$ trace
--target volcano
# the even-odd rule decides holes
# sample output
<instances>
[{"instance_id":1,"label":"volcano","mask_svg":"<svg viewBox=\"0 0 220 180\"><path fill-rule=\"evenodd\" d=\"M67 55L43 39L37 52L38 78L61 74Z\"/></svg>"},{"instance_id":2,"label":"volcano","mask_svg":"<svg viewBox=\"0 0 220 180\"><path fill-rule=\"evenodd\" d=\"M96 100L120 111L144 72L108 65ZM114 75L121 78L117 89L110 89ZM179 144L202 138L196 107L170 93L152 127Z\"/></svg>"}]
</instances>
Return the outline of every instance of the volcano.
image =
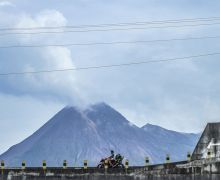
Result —
<instances>
[{"instance_id":1,"label":"volcano","mask_svg":"<svg viewBox=\"0 0 220 180\"><path fill-rule=\"evenodd\" d=\"M47 166L62 166L63 160L67 160L69 166L81 166L84 159L88 160L88 163L91 167L97 165L100 159L109 155L111 150L121 154L128 160L131 165L143 165L145 156L149 156L152 163L158 163L163 162L167 153L169 153L172 161L174 161L186 159L187 152L193 150L198 140L199 134L182 133L168 130L158 126L148 124L140 128L130 122L120 113L106 103L99 103L90 106L83 110L77 107L71 106L66 106L33 134L18 144L13 146L0 156L0 159L4 159L7 166L20 166L23 159L27 161L27 166L33 167L36 166L41 166L43 160L47 160Z\"/></svg>"}]
</instances>

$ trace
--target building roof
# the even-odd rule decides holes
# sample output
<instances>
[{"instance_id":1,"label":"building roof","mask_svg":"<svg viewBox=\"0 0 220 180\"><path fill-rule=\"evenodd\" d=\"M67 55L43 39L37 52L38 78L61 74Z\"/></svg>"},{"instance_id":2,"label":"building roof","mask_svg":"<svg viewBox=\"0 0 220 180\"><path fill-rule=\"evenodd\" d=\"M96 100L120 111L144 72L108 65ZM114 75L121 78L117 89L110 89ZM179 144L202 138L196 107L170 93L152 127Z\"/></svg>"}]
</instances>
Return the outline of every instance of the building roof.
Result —
<instances>
[{"instance_id":1,"label":"building roof","mask_svg":"<svg viewBox=\"0 0 220 180\"><path fill-rule=\"evenodd\" d=\"M220 150L220 146L211 149L211 144L213 146L218 144L219 142L220 144L220 122L216 122L214 123L208 123L205 128L196 146L192 155L192 160L196 160L204 158L207 156L207 152L210 150L212 150L215 155L217 155Z\"/></svg>"}]
</instances>

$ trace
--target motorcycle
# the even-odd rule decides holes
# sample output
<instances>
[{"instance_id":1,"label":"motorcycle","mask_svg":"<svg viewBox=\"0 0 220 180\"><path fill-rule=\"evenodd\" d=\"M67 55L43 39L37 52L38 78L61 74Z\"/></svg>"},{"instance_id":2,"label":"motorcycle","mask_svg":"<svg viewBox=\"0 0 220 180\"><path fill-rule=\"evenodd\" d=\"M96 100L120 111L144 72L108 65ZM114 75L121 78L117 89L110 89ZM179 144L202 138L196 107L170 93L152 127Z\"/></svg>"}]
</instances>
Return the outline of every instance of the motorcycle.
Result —
<instances>
[{"instance_id":1,"label":"motorcycle","mask_svg":"<svg viewBox=\"0 0 220 180\"><path fill-rule=\"evenodd\" d=\"M109 168L124 168L124 165L122 161L123 161L124 157L119 154L118 154L114 157L116 158L109 158L111 157L101 159L100 162L97 167L100 168L104 168L106 164L108 167Z\"/></svg>"}]
</instances>

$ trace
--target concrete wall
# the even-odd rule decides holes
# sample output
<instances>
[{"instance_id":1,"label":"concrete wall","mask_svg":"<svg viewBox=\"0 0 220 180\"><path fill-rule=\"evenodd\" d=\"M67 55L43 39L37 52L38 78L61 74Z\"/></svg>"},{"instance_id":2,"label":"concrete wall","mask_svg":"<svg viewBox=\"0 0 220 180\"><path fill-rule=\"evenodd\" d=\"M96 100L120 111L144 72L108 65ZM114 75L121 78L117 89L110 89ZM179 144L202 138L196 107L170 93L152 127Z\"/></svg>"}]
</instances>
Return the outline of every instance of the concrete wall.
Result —
<instances>
[{"instance_id":1,"label":"concrete wall","mask_svg":"<svg viewBox=\"0 0 220 180\"><path fill-rule=\"evenodd\" d=\"M215 157L220 157L220 123L208 123L205 129L202 134L200 139L196 146L196 147L192 155L192 160L196 160L204 158ZM208 156L208 152L211 152L210 156L209 154Z\"/></svg>"},{"instance_id":2,"label":"concrete wall","mask_svg":"<svg viewBox=\"0 0 220 180\"><path fill-rule=\"evenodd\" d=\"M121 176L117 175L85 175L81 176L77 175L75 175L71 177L59 176L53 176L49 177L41 176L13 176L9 177L5 176L4 177L0 176L0 180L71 180L69 179L74 180L218 180L220 179L220 175L174 175L154 176L131 176L125 175Z\"/></svg>"}]
</instances>

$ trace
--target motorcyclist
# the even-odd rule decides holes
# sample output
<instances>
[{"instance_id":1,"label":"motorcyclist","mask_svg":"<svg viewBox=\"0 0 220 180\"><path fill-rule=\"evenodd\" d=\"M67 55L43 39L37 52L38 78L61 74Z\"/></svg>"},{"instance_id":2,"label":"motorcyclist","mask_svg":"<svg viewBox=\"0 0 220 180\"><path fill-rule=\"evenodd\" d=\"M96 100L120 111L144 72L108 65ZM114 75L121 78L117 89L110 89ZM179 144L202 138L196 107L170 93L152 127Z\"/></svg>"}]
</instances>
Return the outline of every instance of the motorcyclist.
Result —
<instances>
[{"instance_id":1,"label":"motorcyclist","mask_svg":"<svg viewBox=\"0 0 220 180\"><path fill-rule=\"evenodd\" d=\"M108 158L108 160L110 167L113 167L113 163L115 155L114 156L114 152L115 151L111 150L111 154Z\"/></svg>"},{"instance_id":2,"label":"motorcyclist","mask_svg":"<svg viewBox=\"0 0 220 180\"><path fill-rule=\"evenodd\" d=\"M114 159L114 152L115 151L111 150L111 156L108 158Z\"/></svg>"},{"instance_id":3,"label":"motorcyclist","mask_svg":"<svg viewBox=\"0 0 220 180\"><path fill-rule=\"evenodd\" d=\"M115 157L116 162L120 162L122 158L120 154L117 154Z\"/></svg>"},{"instance_id":4,"label":"motorcyclist","mask_svg":"<svg viewBox=\"0 0 220 180\"><path fill-rule=\"evenodd\" d=\"M101 160L97 167L102 168L104 168L105 163L106 159L109 167L109 168L120 167L124 167L124 164L123 166L122 161L124 157L122 156L120 155L122 154L117 154L115 155L113 150L111 150L111 155L108 157L104 159L101 159Z\"/></svg>"}]
</instances>

